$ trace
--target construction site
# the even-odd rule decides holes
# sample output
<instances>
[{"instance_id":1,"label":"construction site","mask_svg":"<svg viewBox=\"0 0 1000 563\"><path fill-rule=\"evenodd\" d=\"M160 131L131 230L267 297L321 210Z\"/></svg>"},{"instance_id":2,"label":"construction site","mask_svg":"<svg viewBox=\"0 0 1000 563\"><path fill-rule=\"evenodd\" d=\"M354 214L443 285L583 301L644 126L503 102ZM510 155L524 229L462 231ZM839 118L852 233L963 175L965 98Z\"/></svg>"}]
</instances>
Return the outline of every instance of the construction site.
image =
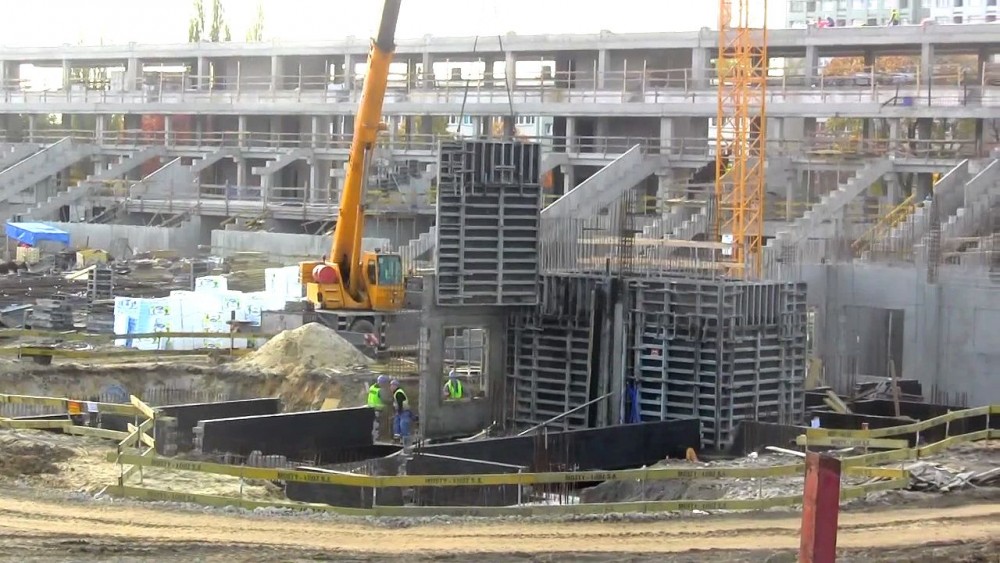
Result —
<instances>
[{"instance_id":1,"label":"construction site","mask_svg":"<svg viewBox=\"0 0 1000 563\"><path fill-rule=\"evenodd\" d=\"M416 560L592 561L996 561L1000 529L1000 288L1000 38L995 24L766 29L766 1L720 0L718 26L689 32L577 35L396 38L397 20L407 17L410 1L385 0L376 35L310 44L227 43L143 44L0 49L0 202L7 240L0 268L0 561L130 559L168 561ZM59 85L40 88L28 76L62 70Z\"/></svg>"}]
</instances>

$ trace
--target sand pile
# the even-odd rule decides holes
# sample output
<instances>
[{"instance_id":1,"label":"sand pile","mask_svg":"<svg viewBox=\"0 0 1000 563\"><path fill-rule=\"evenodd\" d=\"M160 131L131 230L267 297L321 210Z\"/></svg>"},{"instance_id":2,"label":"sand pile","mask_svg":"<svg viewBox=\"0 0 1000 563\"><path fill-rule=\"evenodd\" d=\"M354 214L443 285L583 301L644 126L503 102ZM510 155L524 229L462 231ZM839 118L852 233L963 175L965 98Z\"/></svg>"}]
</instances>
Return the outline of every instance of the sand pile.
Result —
<instances>
[{"instance_id":1,"label":"sand pile","mask_svg":"<svg viewBox=\"0 0 1000 563\"><path fill-rule=\"evenodd\" d=\"M237 368L265 371L287 373L327 368L340 369L371 364L371 360L350 343L328 327L317 323L311 323L290 331L284 331L270 340L257 351L241 359L235 364Z\"/></svg>"},{"instance_id":2,"label":"sand pile","mask_svg":"<svg viewBox=\"0 0 1000 563\"><path fill-rule=\"evenodd\" d=\"M0 476L15 477L25 475L36 475L44 473L55 473L59 470L55 464L65 461L74 456L74 452L68 448L53 444L41 439L35 439L10 433L2 433L0 437Z\"/></svg>"}]
</instances>

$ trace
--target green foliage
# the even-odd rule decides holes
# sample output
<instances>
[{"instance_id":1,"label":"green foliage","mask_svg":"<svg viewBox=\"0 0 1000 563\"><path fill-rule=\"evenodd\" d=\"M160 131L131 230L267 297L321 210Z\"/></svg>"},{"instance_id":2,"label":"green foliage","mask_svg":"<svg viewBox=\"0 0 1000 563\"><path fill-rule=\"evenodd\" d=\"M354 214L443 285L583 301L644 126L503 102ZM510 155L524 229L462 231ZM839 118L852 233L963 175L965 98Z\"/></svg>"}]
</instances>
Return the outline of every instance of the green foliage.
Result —
<instances>
[{"instance_id":1,"label":"green foliage","mask_svg":"<svg viewBox=\"0 0 1000 563\"><path fill-rule=\"evenodd\" d=\"M264 26L264 13L262 4L258 3L257 6L254 21L246 34L246 41L249 43L263 42Z\"/></svg>"},{"instance_id":2,"label":"green foliage","mask_svg":"<svg viewBox=\"0 0 1000 563\"><path fill-rule=\"evenodd\" d=\"M188 35L188 42L200 42L204 36L205 24L205 17L204 8L202 0L194 0L194 5L195 15L189 20Z\"/></svg>"},{"instance_id":3,"label":"green foliage","mask_svg":"<svg viewBox=\"0 0 1000 563\"><path fill-rule=\"evenodd\" d=\"M209 28L209 42L220 42L229 33L227 24L225 23L222 2L221 0L213 0L211 24Z\"/></svg>"}]
</instances>

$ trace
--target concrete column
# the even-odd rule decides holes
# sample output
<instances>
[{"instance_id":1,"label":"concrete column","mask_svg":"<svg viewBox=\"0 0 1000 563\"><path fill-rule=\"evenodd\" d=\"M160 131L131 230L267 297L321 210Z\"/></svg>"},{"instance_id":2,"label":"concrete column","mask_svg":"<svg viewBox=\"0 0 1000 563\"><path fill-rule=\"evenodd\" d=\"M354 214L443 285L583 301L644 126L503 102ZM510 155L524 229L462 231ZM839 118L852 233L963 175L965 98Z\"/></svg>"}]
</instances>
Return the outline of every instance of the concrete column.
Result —
<instances>
[{"instance_id":1,"label":"concrete column","mask_svg":"<svg viewBox=\"0 0 1000 563\"><path fill-rule=\"evenodd\" d=\"M105 130L105 114L97 114L95 117L95 136L97 141L99 145L104 134Z\"/></svg>"},{"instance_id":2,"label":"concrete column","mask_svg":"<svg viewBox=\"0 0 1000 563\"><path fill-rule=\"evenodd\" d=\"M934 45L928 42L921 45L921 85L929 85L932 79L935 57L935 52Z\"/></svg>"},{"instance_id":3,"label":"concrete column","mask_svg":"<svg viewBox=\"0 0 1000 563\"><path fill-rule=\"evenodd\" d=\"M434 76L433 65L433 60L430 52L425 50L422 54L421 79L421 84L423 88L429 88L433 87Z\"/></svg>"},{"instance_id":4,"label":"concrete column","mask_svg":"<svg viewBox=\"0 0 1000 563\"><path fill-rule=\"evenodd\" d=\"M491 57L487 57L483 60L484 66L484 71L483 75L484 83L488 86L492 86L493 81L494 77L494 66L495 62Z\"/></svg>"},{"instance_id":5,"label":"concrete column","mask_svg":"<svg viewBox=\"0 0 1000 563\"><path fill-rule=\"evenodd\" d=\"M407 79L408 87L412 89L417 87L420 85L416 63L413 58L406 58L407 68Z\"/></svg>"},{"instance_id":6,"label":"concrete column","mask_svg":"<svg viewBox=\"0 0 1000 563\"><path fill-rule=\"evenodd\" d=\"M71 76L71 66L68 60L63 59L62 64L62 90L69 90L70 86Z\"/></svg>"},{"instance_id":7,"label":"concrete column","mask_svg":"<svg viewBox=\"0 0 1000 563\"><path fill-rule=\"evenodd\" d=\"M0 59L0 91L13 87L7 84L9 77L8 68L10 63L8 61Z\"/></svg>"},{"instance_id":8,"label":"concrete column","mask_svg":"<svg viewBox=\"0 0 1000 563\"><path fill-rule=\"evenodd\" d=\"M172 115L164 115L164 145L169 147L172 143Z\"/></svg>"},{"instance_id":9,"label":"concrete column","mask_svg":"<svg viewBox=\"0 0 1000 563\"><path fill-rule=\"evenodd\" d=\"M247 126L247 117L241 114L238 118L238 144L243 147L245 141Z\"/></svg>"},{"instance_id":10,"label":"concrete column","mask_svg":"<svg viewBox=\"0 0 1000 563\"><path fill-rule=\"evenodd\" d=\"M274 54L271 58L271 75L270 88L271 92L283 89L284 85L283 75L284 77L283 58Z\"/></svg>"},{"instance_id":11,"label":"concrete column","mask_svg":"<svg viewBox=\"0 0 1000 563\"><path fill-rule=\"evenodd\" d=\"M36 122L37 116L34 114L28 114L28 142L34 142L35 133L36 129Z\"/></svg>"},{"instance_id":12,"label":"concrete column","mask_svg":"<svg viewBox=\"0 0 1000 563\"><path fill-rule=\"evenodd\" d=\"M889 118L889 131L888 135L889 147L890 152L895 153L899 148L900 132L901 122L901 118Z\"/></svg>"},{"instance_id":13,"label":"concrete column","mask_svg":"<svg viewBox=\"0 0 1000 563\"><path fill-rule=\"evenodd\" d=\"M676 147L673 146L673 141L675 137L674 124L674 118L668 117L660 117L660 153L664 155L671 154L672 149Z\"/></svg>"},{"instance_id":14,"label":"concrete column","mask_svg":"<svg viewBox=\"0 0 1000 563\"><path fill-rule=\"evenodd\" d=\"M511 138L515 136L516 132L516 125L513 117L506 115L502 116L503 130L503 134L505 138Z\"/></svg>"},{"instance_id":15,"label":"concrete column","mask_svg":"<svg viewBox=\"0 0 1000 563\"><path fill-rule=\"evenodd\" d=\"M604 89L608 81L607 73L609 72L610 64L610 52L606 49L602 49L598 51L597 60L597 85L598 89Z\"/></svg>"},{"instance_id":16,"label":"concrete column","mask_svg":"<svg viewBox=\"0 0 1000 563\"><path fill-rule=\"evenodd\" d=\"M316 201L316 195L320 181L319 164L315 158L307 160L307 164L309 167L309 177L305 197L305 202L311 202Z\"/></svg>"},{"instance_id":17,"label":"concrete column","mask_svg":"<svg viewBox=\"0 0 1000 563\"><path fill-rule=\"evenodd\" d=\"M420 122L420 129L419 134L429 136L433 134L433 124L432 119L434 118L430 115L422 115ZM461 124L458 125L461 127Z\"/></svg>"},{"instance_id":18,"label":"concrete column","mask_svg":"<svg viewBox=\"0 0 1000 563\"><path fill-rule=\"evenodd\" d=\"M691 81L690 87L695 88L704 88L707 84L707 79L709 71L709 66L711 58L709 50L701 47L695 47L692 51L690 75Z\"/></svg>"},{"instance_id":19,"label":"concrete column","mask_svg":"<svg viewBox=\"0 0 1000 563\"><path fill-rule=\"evenodd\" d=\"M247 180L246 176L247 168L247 162L241 157L234 158L236 169L236 183L239 190L237 191L242 191L247 185Z\"/></svg>"},{"instance_id":20,"label":"concrete column","mask_svg":"<svg viewBox=\"0 0 1000 563\"><path fill-rule=\"evenodd\" d=\"M818 70L819 60L817 48L812 45L806 46L806 51L803 63L803 73L807 86L818 80Z\"/></svg>"},{"instance_id":21,"label":"concrete column","mask_svg":"<svg viewBox=\"0 0 1000 563\"><path fill-rule=\"evenodd\" d=\"M354 68L355 63L357 62L354 56L349 54L345 55L344 74L344 83L347 89L352 90L354 86L355 73Z\"/></svg>"},{"instance_id":22,"label":"concrete column","mask_svg":"<svg viewBox=\"0 0 1000 563\"><path fill-rule=\"evenodd\" d=\"M318 138L320 134L320 120L318 116L311 116L311 135L310 146L316 148Z\"/></svg>"},{"instance_id":23,"label":"concrete column","mask_svg":"<svg viewBox=\"0 0 1000 563\"><path fill-rule=\"evenodd\" d=\"M566 130L565 151L568 153L574 153L578 152L577 146L576 127L576 117L566 117Z\"/></svg>"},{"instance_id":24,"label":"concrete column","mask_svg":"<svg viewBox=\"0 0 1000 563\"><path fill-rule=\"evenodd\" d=\"M139 89L139 79L141 71L141 63L136 57L130 57L127 62L125 72L125 91L134 91Z\"/></svg>"},{"instance_id":25,"label":"concrete column","mask_svg":"<svg viewBox=\"0 0 1000 563\"><path fill-rule=\"evenodd\" d=\"M985 65L991 61L992 56L990 50L985 48L979 50L977 58L977 67L975 72L976 78L976 84L983 84Z\"/></svg>"},{"instance_id":26,"label":"concrete column","mask_svg":"<svg viewBox=\"0 0 1000 563\"><path fill-rule=\"evenodd\" d=\"M564 189L563 194L567 193L577 186L576 181L575 167L572 165L563 165L564 185Z\"/></svg>"},{"instance_id":27,"label":"concrete column","mask_svg":"<svg viewBox=\"0 0 1000 563\"><path fill-rule=\"evenodd\" d=\"M505 79L512 89L516 86L516 57L515 53L508 51L505 55Z\"/></svg>"},{"instance_id":28,"label":"concrete column","mask_svg":"<svg viewBox=\"0 0 1000 563\"><path fill-rule=\"evenodd\" d=\"M196 86L198 90L204 90L209 83L208 70L208 66L206 58L202 56L197 57L196 78Z\"/></svg>"}]
</instances>

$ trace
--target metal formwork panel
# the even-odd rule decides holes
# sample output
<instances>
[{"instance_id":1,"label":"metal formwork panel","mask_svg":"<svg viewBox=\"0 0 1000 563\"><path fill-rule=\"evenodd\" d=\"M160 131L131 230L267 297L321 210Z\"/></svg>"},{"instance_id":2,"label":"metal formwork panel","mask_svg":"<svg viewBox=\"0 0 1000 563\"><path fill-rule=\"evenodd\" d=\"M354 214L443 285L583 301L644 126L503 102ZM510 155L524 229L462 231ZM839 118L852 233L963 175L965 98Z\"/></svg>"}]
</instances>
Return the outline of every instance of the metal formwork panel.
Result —
<instances>
[{"instance_id":1,"label":"metal formwork panel","mask_svg":"<svg viewBox=\"0 0 1000 563\"><path fill-rule=\"evenodd\" d=\"M727 280L645 280L634 284L633 314L635 330L633 335L631 360L640 391L640 413L644 419L697 416L702 422L703 446L723 449L732 440L737 424L746 419L790 423L802 416L806 357L805 336L806 314L804 286L784 283L755 283Z\"/></svg>"},{"instance_id":2,"label":"metal formwork panel","mask_svg":"<svg viewBox=\"0 0 1000 563\"><path fill-rule=\"evenodd\" d=\"M541 192L538 176L539 146L516 142L466 141L442 144L440 152L437 217L437 273L436 300L439 305L532 305L538 302L538 239Z\"/></svg>"},{"instance_id":3,"label":"metal formwork panel","mask_svg":"<svg viewBox=\"0 0 1000 563\"><path fill-rule=\"evenodd\" d=\"M510 318L507 335L508 357L508 386L513 388L514 404L512 422L517 426L528 426L541 423L587 403L591 392L591 332L589 323L569 319L529 314L514 315ZM589 427L589 407L584 407L559 419L547 427L569 429Z\"/></svg>"}]
</instances>

